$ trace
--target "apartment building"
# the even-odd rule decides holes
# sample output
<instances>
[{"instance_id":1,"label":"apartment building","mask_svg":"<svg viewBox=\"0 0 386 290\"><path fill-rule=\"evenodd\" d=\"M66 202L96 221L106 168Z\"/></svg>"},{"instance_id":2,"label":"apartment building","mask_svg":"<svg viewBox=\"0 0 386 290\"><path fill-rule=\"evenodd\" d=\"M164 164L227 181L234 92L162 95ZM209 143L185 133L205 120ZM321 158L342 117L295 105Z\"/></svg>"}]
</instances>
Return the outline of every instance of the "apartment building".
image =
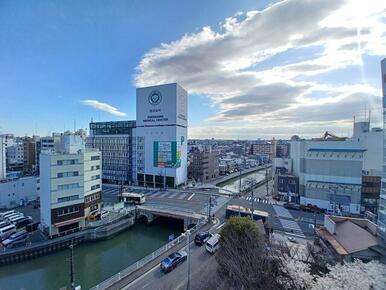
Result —
<instances>
[{"instance_id":1,"label":"apartment building","mask_svg":"<svg viewBox=\"0 0 386 290\"><path fill-rule=\"evenodd\" d=\"M41 191L40 198L41 206L40 210L41 216L41 228L50 236L54 236L60 234L65 234L67 231L76 229L83 228L87 219L92 215L96 216L100 214L101 204L101 152L94 149L85 149L85 145L82 139L77 135L65 135L61 137L61 149L56 151L45 151L40 154L40 174Z\"/></svg>"},{"instance_id":2,"label":"apartment building","mask_svg":"<svg viewBox=\"0 0 386 290\"><path fill-rule=\"evenodd\" d=\"M103 182L115 184L131 184L133 181L132 165L133 159L133 133L136 123L135 121L116 121L112 122L90 122L90 135L86 141L86 147L97 149L102 153L102 176Z\"/></svg>"},{"instance_id":3,"label":"apartment building","mask_svg":"<svg viewBox=\"0 0 386 290\"><path fill-rule=\"evenodd\" d=\"M219 177L220 172L219 167L219 153L216 151L212 151L211 149L207 150L202 150L194 149L190 154L190 163L188 169L188 173L189 179L193 179L200 182L204 182L209 180L215 178Z\"/></svg>"},{"instance_id":4,"label":"apartment building","mask_svg":"<svg viewBox=\"0 0 386 290\"><path fill-rule=\"evenodd\" d=\"M266 156L268 160L271 160L276 157L276 150L277 152L276 144L277 146L275 139L271 140L273 141L264 141L252 144L251 143L250 150L250 154L255 155Z\"/></svg>"}]
</instances>

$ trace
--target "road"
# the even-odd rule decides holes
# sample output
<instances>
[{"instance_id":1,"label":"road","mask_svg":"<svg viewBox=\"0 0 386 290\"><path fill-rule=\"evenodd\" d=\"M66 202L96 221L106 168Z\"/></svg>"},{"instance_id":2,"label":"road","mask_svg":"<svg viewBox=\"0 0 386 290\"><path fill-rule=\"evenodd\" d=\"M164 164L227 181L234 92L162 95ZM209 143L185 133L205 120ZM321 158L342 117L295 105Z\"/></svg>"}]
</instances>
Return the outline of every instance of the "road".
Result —
<instances>
[{"instance_id":1,"label":"road","mask_svg":"<svg viewBox=\"0 0 386 290\"><path fill-rule=\"evenodd\" d=\"M147 289L151 290L166 289L185 289L187 284L188 262L186 261L179 265L172 271L166 274L162 273L159 265L158 265L134 281L123 288L124 289ZM216 266L215 257L207 252L205 246L197 247L192 241L190 245L191 251L191 258L190 262L191 274L191 285L194 285L201 281L202 273L215 270ZM186 252L186 247L184 249Z\"/></svg>"}]
</instances>

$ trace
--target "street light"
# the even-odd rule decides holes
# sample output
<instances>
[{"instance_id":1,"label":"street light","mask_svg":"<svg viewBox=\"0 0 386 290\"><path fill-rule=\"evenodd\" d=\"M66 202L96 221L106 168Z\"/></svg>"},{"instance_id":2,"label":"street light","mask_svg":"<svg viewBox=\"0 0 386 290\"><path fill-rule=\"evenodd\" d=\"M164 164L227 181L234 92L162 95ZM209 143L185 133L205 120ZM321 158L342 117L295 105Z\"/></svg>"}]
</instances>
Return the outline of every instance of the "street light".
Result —
<instances>
[{"instance_id":1,"label":"street light","mask_svg":"<svg viewBox=\"0 0 386 290\"><path fill-rule=\"evenodd\" d=\"M187 261L188 273L187 290L190 290L190 238L189 240L190 234L190 230L188 230L186 231L187 239Z\"/></svg>"}]
</instances>

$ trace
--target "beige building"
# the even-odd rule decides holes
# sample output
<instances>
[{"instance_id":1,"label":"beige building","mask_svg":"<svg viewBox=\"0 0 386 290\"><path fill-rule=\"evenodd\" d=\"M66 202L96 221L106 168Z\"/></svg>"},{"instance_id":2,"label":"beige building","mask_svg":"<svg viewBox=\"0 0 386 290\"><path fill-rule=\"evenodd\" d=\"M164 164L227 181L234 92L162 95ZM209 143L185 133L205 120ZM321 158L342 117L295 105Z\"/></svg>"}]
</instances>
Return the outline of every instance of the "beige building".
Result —
<instances>
[{"instance_id":1,"label":"beige building","mask_svg":"<svg viewBox=\"0 0 386 290\"><path fill-rule=\"evenodd\" d=\"M44 230L51 236L65 233L75 229L79 229L85 227L85 222L91 215L96 216L100 215L101 205L101 153L94 149L85 150L83 141L79 136L73 135L66 135L62 137L62 151L52 152L48 151L40 153L41 192L40 196L41 204L41 224Z\"/></svg>"},{"instance_id":2,"label":"beige building","mask_svg":"<svg viewBox=\"0 0 386 290\"><path fill-rule=\"evenodd\" d=\"M213 151L209 149L209 150L200 151L198 150L193 151L190 160L190 164L188 168L188 172L189 178L198 181L203 182L215 178L219 177L219 155L217 151Z\"/></svg>"}]
</instances>

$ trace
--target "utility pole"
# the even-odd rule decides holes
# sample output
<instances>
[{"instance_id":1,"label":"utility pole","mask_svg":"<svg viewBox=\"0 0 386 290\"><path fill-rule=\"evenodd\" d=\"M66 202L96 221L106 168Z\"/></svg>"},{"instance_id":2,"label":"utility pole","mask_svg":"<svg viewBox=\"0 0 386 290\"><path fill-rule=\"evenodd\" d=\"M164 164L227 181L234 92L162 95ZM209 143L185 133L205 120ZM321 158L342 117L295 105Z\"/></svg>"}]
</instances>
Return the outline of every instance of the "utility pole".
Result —
<instances>
[{"instance_id":1,"label":"utility pole","mask_svg":"<svg viewBox=\"0 0 386 290\"><path fill-rule=\"evenodd\" d=\"M265 172L266 170L266 196L268 196L269 195L268 190L269 192L268 183L268 165L266 165L265 170L266 168Z\"/></svg>"},{"instance_id":2,"label":"utility pole","mask_svg":"<svg viewBox=\"0 0 386 290\"><path fill-rule=\"evenodd\" d=\"M188 277L187 286L187 290L190 290L190 259L191 261L190 256L190 238L189 240L190 234L190 230L188 230L186 231L187 235L187 254L188 264L187 262L188 270Z\"/></svg>"},{"instance_id":3,"label":"utility pole","mask_svg":"<svg viewBox=\"0 0 386 290\"><path fill-rule=\"evenodd\" d=\"M210 222L211 220L211 210L212 200L212 196L210 195L208 207L208 218Z\"/></svg>"},{"instance_id":4,"label":"utility pole","mask_svg":"<svg viewBox=\"0 0 386 290\"><path fill-rule=\"evenodd\" d=\"M239 177L239 193L241 196L241 171L243 170L240 170Z\"/></svg>"},{"instance_id":5,"label":"utility pole","mask_svg":"<svg viewBox=\"0 0 386 290\"><path fill-rule=\"evenodd\" d=\"M253 222L254 220L254 193L252 188L251 193L251 218Z\"/></svg>"},{"instance_id":6,"label":"utility pole","mask_svg":"<svg viewBox=\"0 0 386 290\"><path fill-rule=\"evenodd\" d=\"M69 247L70 247L70 276L71 290L75 290L74 274L73 259L73 248L74 246L72 242Z\"/></svg>"}]
</instances>

